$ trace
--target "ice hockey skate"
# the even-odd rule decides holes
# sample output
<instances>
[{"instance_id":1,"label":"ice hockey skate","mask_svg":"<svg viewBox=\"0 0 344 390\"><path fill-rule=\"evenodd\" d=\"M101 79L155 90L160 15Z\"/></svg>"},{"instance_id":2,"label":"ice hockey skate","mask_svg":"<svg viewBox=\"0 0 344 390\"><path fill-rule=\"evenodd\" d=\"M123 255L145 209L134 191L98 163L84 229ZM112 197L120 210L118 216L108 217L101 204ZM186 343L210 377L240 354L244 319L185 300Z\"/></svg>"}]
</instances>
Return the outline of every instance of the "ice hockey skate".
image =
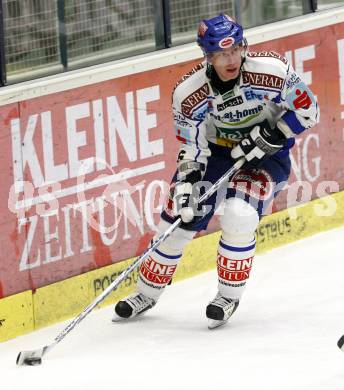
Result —
<instances>
[{"instance_id":1,"label":"ice hockey skate","mask_svg":"<svg viewBox=\"0 0 344 390\"><path fill-rule=\"evenodd\" d=\"M233 299L223 297L220 293L217 293L216 297L209 303L206 309L206 315L208 319L208 328L213 329L225 324L226 324L237 308L239 304L239 300L231 300Z\"/></svg>"},{"instance_id":2,"label":"ice hockey skate","mask_svg":"<svg viewBox=\"0 0 344 390\"><path fill-rule=\"evenodd\" d=\"M148 310L152 308L156 303L156 301L140 293L137 292L120 301L115 305L115 312L112 321L116 322L124 320L128 320L143 314Z\"/></svg>"}]
</instances>

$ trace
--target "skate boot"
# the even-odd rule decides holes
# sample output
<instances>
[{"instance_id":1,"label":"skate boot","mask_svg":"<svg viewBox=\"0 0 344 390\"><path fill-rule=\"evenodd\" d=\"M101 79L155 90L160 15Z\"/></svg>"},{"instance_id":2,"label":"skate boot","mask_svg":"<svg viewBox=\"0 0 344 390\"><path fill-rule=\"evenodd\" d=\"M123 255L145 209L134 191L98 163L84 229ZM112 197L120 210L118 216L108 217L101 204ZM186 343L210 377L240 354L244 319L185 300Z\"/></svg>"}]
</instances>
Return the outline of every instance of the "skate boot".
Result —
<instances>
[{"instance_id":1,"label":"skate boot","mask_svg":"<svg viewBox=\"0 0 344 390\"><path fill-rule=\"evenodd\" d=\"M137 292L118 302L115 307L115 311L114 315L112 319L113 322L117 322L123 320L130 319L142 314L153 307L156 303L156 301L140 293Z\"/></svg>"},{"instance_id":2,"label":"skate boot","mask_svg":"<svg viewBox=\"0 0 344 390\"><path fill-rule=\"evenodd\" d=\"M216 297L209 303L206 309L206 316L208 319L208 328L213 329L222 325L226 323L235 311L239 304L239 300L232 299L223 297L220 293L217 293Z\"/></svg>"}]
</instances>

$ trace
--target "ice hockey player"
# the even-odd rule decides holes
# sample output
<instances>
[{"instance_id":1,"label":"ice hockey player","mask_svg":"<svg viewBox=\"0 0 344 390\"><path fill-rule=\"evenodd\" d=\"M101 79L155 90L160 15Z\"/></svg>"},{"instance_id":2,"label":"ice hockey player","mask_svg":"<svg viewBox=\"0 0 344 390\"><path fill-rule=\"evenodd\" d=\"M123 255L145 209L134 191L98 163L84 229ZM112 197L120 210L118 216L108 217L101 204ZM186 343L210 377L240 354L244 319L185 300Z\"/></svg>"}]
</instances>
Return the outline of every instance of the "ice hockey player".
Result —
<instances>
[{"instance_id":1,"label":"ice hockey player","mask_svg":"<svg viewBox=\"0 0 344 390\"><path fill-rule=\"evenodd\" d=\"M294 137L316 124L319 119L319 111L315 97L286 59L274 51L249 52L242 28L234 19L223 13L200 23L197 42L203 51L205 60L190 71L176 85L173 94L173 110L176 135L180 145L176 172L172 180L170 196L162 213L158 235L165 231L179 214L183 222L149 258L141 264L137 286L137 292L116 304L113 321L131 318L143 313L154 306L170 281L181 257L185 245L191 241L197 232L205 229L219 204L224 201L223 212L220 218L222 233L218 246L217 264L218 278L218 293L205 309L209 329L225 324L237 308L249 277L255 250L255 231L262 215L288 178L290 173L289 149L294 145ZM245 157L245 165L234 175L226 188L219 190L205 202L205 208L199 208L195 203L197 183L214 183L241 157Z\"/></svg>"}]
</instances>

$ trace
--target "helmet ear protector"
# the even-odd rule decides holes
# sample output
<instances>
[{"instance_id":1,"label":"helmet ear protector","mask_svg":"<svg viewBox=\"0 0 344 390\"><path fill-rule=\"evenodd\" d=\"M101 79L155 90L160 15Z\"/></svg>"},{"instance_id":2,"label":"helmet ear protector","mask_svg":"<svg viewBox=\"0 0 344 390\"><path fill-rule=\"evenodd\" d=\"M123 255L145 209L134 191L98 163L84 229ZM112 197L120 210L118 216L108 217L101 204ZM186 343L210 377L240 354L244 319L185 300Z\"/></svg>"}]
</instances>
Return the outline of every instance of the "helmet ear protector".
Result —
<instances>
[{"instance_id":1,"label":"helmet ear protector","mask_svg":"<svg viewBox=\"0 0 344 390\"><path fill-rule=\"evenodd\" d=\"M214 52L223 50L240 45L244 47L246 53L247 46L247 42L243 35L243 30L242 26L229 16L223 13L210 19L204 20L200 23L198 30L197 42L204 54L206 56Z\"/></svg>"}]
</instances>

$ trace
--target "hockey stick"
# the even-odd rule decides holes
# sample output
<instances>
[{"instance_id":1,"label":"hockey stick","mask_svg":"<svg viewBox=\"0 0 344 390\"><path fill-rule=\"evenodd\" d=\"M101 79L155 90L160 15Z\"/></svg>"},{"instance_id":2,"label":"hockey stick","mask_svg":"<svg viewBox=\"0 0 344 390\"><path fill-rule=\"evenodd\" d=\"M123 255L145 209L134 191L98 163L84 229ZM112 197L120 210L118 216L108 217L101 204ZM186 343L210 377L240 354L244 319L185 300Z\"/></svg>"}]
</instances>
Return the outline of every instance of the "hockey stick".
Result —
<instances>
[{"instance_id":1,"label":"hockey stick","mask_svg":"<svg viewBox=\"0 0 344 390\"><path fill-rule=\"evenodd\" d=\"M121 282L143 262L182 222L181 218L178 218L171 226L152 243L150 247L145 250L141 256L140 256L125 270L97 297L76 317L73 319L61 333L57 335L53 342L37 350L25 351L20 352L15 363L20 366L25 365L40 365L42 362L42 357L61 341L70 332L100 303L114 290L119 286ZM204 195L199 198L198 203L202 203L218 190L220 186L232 176L235 172L241 168L245 160L240 158L214 185L212 185Z\"/></svg>"}]
</instances>

